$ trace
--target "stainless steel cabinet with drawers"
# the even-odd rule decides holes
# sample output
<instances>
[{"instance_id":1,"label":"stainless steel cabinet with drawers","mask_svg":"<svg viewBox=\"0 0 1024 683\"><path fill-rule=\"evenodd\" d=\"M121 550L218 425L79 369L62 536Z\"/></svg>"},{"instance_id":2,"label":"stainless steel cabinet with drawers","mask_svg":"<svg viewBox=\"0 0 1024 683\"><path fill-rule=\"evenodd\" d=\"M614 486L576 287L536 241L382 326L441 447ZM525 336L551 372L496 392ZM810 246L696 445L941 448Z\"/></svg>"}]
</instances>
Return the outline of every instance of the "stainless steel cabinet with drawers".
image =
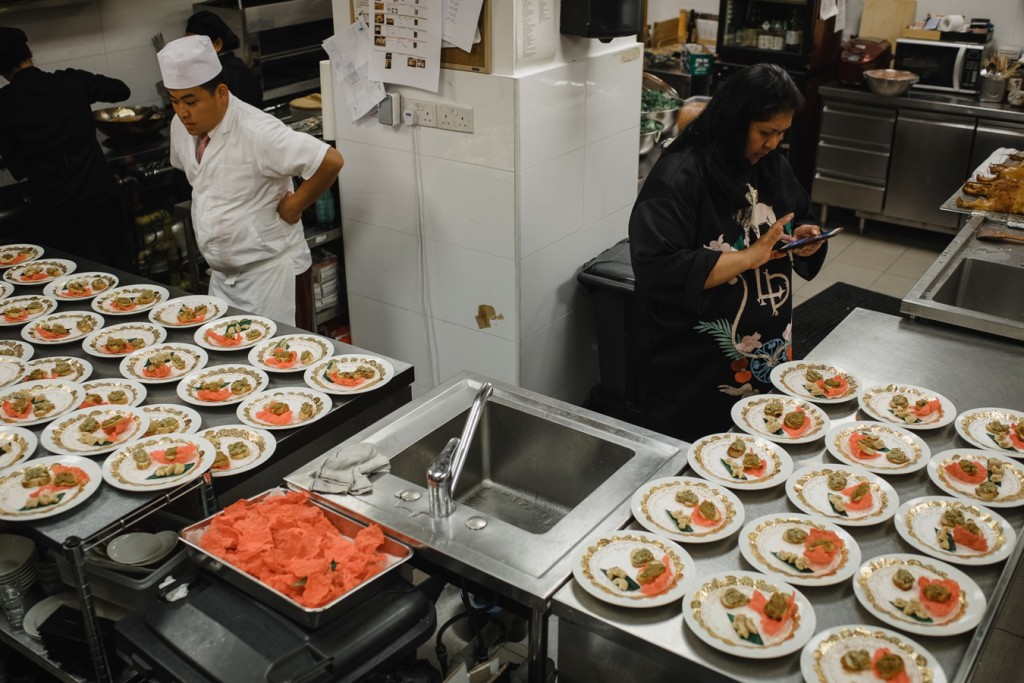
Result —
<instances>
[{"instance_id":1,"label":"stainless steel cabinet with drawers","mask_svg":"<svg viewBox=\"0 0 1024 683\"><path fill-rule=\"evenodd\" d=\"M893 132L897 116L896 110L860 106L842 102L826 103L823 109L815 174L811 192L812 200L823 205L835 205L867 212L881 212L883 207Z\"/></svg>"}]
</instances>

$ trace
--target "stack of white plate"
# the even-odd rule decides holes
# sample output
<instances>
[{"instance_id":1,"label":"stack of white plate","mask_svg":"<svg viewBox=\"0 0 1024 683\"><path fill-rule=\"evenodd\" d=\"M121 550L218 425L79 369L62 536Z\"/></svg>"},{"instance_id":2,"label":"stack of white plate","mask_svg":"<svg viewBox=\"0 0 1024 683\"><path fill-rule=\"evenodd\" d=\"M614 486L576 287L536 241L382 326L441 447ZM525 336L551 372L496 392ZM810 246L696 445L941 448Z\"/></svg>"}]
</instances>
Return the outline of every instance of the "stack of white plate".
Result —
<instances>
[{"instance_id":1,"label":"stack of white plate","mask_svg":"<svg viewBox=\"0 0 1024 683\"><path fill-rule=\"evenodd\" d=\"M35 543L28 538L12 534L0 534L0 584L16 582L24 592L35 582L36 578L34 565Z\"/></svg>"}]
</instances>

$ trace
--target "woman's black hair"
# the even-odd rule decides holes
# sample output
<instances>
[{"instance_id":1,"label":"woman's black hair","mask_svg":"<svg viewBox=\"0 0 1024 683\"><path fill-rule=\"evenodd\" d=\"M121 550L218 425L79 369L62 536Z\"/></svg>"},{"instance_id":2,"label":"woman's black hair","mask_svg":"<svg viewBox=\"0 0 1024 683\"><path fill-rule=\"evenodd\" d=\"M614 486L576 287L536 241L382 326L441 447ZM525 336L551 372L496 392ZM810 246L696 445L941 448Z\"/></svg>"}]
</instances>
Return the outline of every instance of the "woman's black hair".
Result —
<instances>
[{"instance_id":1,"label":"woman's black hair","mask_svg":"<svg viewBox=\"0 0 1024 683\"><path fill-rule=\"evenodd\" d=\"M731 209L742 208L746 203L744 196L751 166L745 155L750 123L766 121L781 113L798 113L804 105L804 98L792 79L784 69L774 64L762 63L751 66L732 75L720 84L703 112L690 123L665 152L670 153L690 148L696 154L701 173L715 199Z\"/></svg>"},{"instance_id":2,"label":"woman's black hair","mask_svg":"<svg viewBox=\"0 0 1024 683\"><path fill-rule=\"evenodd\" d=\"M27 36L21 29L10 27L0 27L0 74L5 74L17 67L26 60L30 59L32 55L27 43Z\"/></svg>"}]
</instances>

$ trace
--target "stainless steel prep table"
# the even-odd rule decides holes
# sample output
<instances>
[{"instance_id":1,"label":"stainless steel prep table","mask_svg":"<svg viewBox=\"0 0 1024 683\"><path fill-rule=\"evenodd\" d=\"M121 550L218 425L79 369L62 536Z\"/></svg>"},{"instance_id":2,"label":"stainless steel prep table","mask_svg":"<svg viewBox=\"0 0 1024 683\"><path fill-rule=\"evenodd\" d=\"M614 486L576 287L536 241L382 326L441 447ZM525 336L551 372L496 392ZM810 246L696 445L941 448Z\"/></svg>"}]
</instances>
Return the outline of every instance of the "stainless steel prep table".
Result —
<instances>
[{"instance_id":1,"label":"stainless steel prep table","mask_svg":"<svg viewBox=\"0 0 1024 683\"><path fill-rule=\"evenodd\" d=\"M562 681L627 680L630 675L649 681L679 680L680 674L693 681L736 681L791 683L801 681L798 653L771 660L752 660L729 656L704 644L682 623L681 604L649 609L620 609L595 599L570 580L553 597L552 613L559 618L559 662ZM1006 341L928 325L857 308L808 355L808 360L826 361L855 374L864 386L901 382L925 387L949 397L959 411L985 406L1024 409L1020 385L1009 378L1018 375L1022 347ZM974 633L940 638L909 635L936 656L951 681L967 681L978 650L1024 550L1024 543L1020 542L1007 562L980 567L956 565L978 583L990 602L984 619ZM800 588L814 606L818 632L829 627L853 623L891 627L874 618L856 601L850 580L834 586ZM726 570L752 569L740 556L736 534L717 543L684 545L697 563L698 577ZM898 537L892 521L877 526L845 528L857 539L864 559L891 552L921 553ZM764 514L797 512L780 485L765 491L738 492L748 521ZM923 495L944 495L922 469L909 475L887 477L902 502ZM933 453L965 445L952 424L938 430L918 431ZM833 461L820 440L811 444L785 447L799 466ZM824 407L833 424L865 418L855 401ZM999 512L1019 533L1024 523L1024 508L999 508Z\"/></svg>"}]
</instances>

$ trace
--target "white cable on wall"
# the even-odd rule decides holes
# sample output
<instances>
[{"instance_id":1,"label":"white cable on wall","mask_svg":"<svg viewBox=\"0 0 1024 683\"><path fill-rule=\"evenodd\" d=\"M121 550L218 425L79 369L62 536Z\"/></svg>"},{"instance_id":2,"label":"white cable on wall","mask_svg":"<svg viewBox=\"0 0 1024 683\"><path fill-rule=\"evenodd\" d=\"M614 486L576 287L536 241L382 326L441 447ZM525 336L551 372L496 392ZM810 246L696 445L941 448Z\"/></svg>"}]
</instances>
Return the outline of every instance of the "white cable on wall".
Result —
<instances>
[{"instance_id":1,"label":"white cable on wall","mask_svg":"<svg viewBox=\"0 0 1024 683\"><path fill-rule=\"evenodd\" d=\"M439 364L439 355L430 300L430 289L423 223L423 196L422 175L418 145L418 126L412 125L412 149L414 160L414 173L416 184L416 195L417 213L416 224L419 241L419 257L421 272L421 302L423 306L432 385L437 386L441 383Z\"/></svg>"}]
</instances>

